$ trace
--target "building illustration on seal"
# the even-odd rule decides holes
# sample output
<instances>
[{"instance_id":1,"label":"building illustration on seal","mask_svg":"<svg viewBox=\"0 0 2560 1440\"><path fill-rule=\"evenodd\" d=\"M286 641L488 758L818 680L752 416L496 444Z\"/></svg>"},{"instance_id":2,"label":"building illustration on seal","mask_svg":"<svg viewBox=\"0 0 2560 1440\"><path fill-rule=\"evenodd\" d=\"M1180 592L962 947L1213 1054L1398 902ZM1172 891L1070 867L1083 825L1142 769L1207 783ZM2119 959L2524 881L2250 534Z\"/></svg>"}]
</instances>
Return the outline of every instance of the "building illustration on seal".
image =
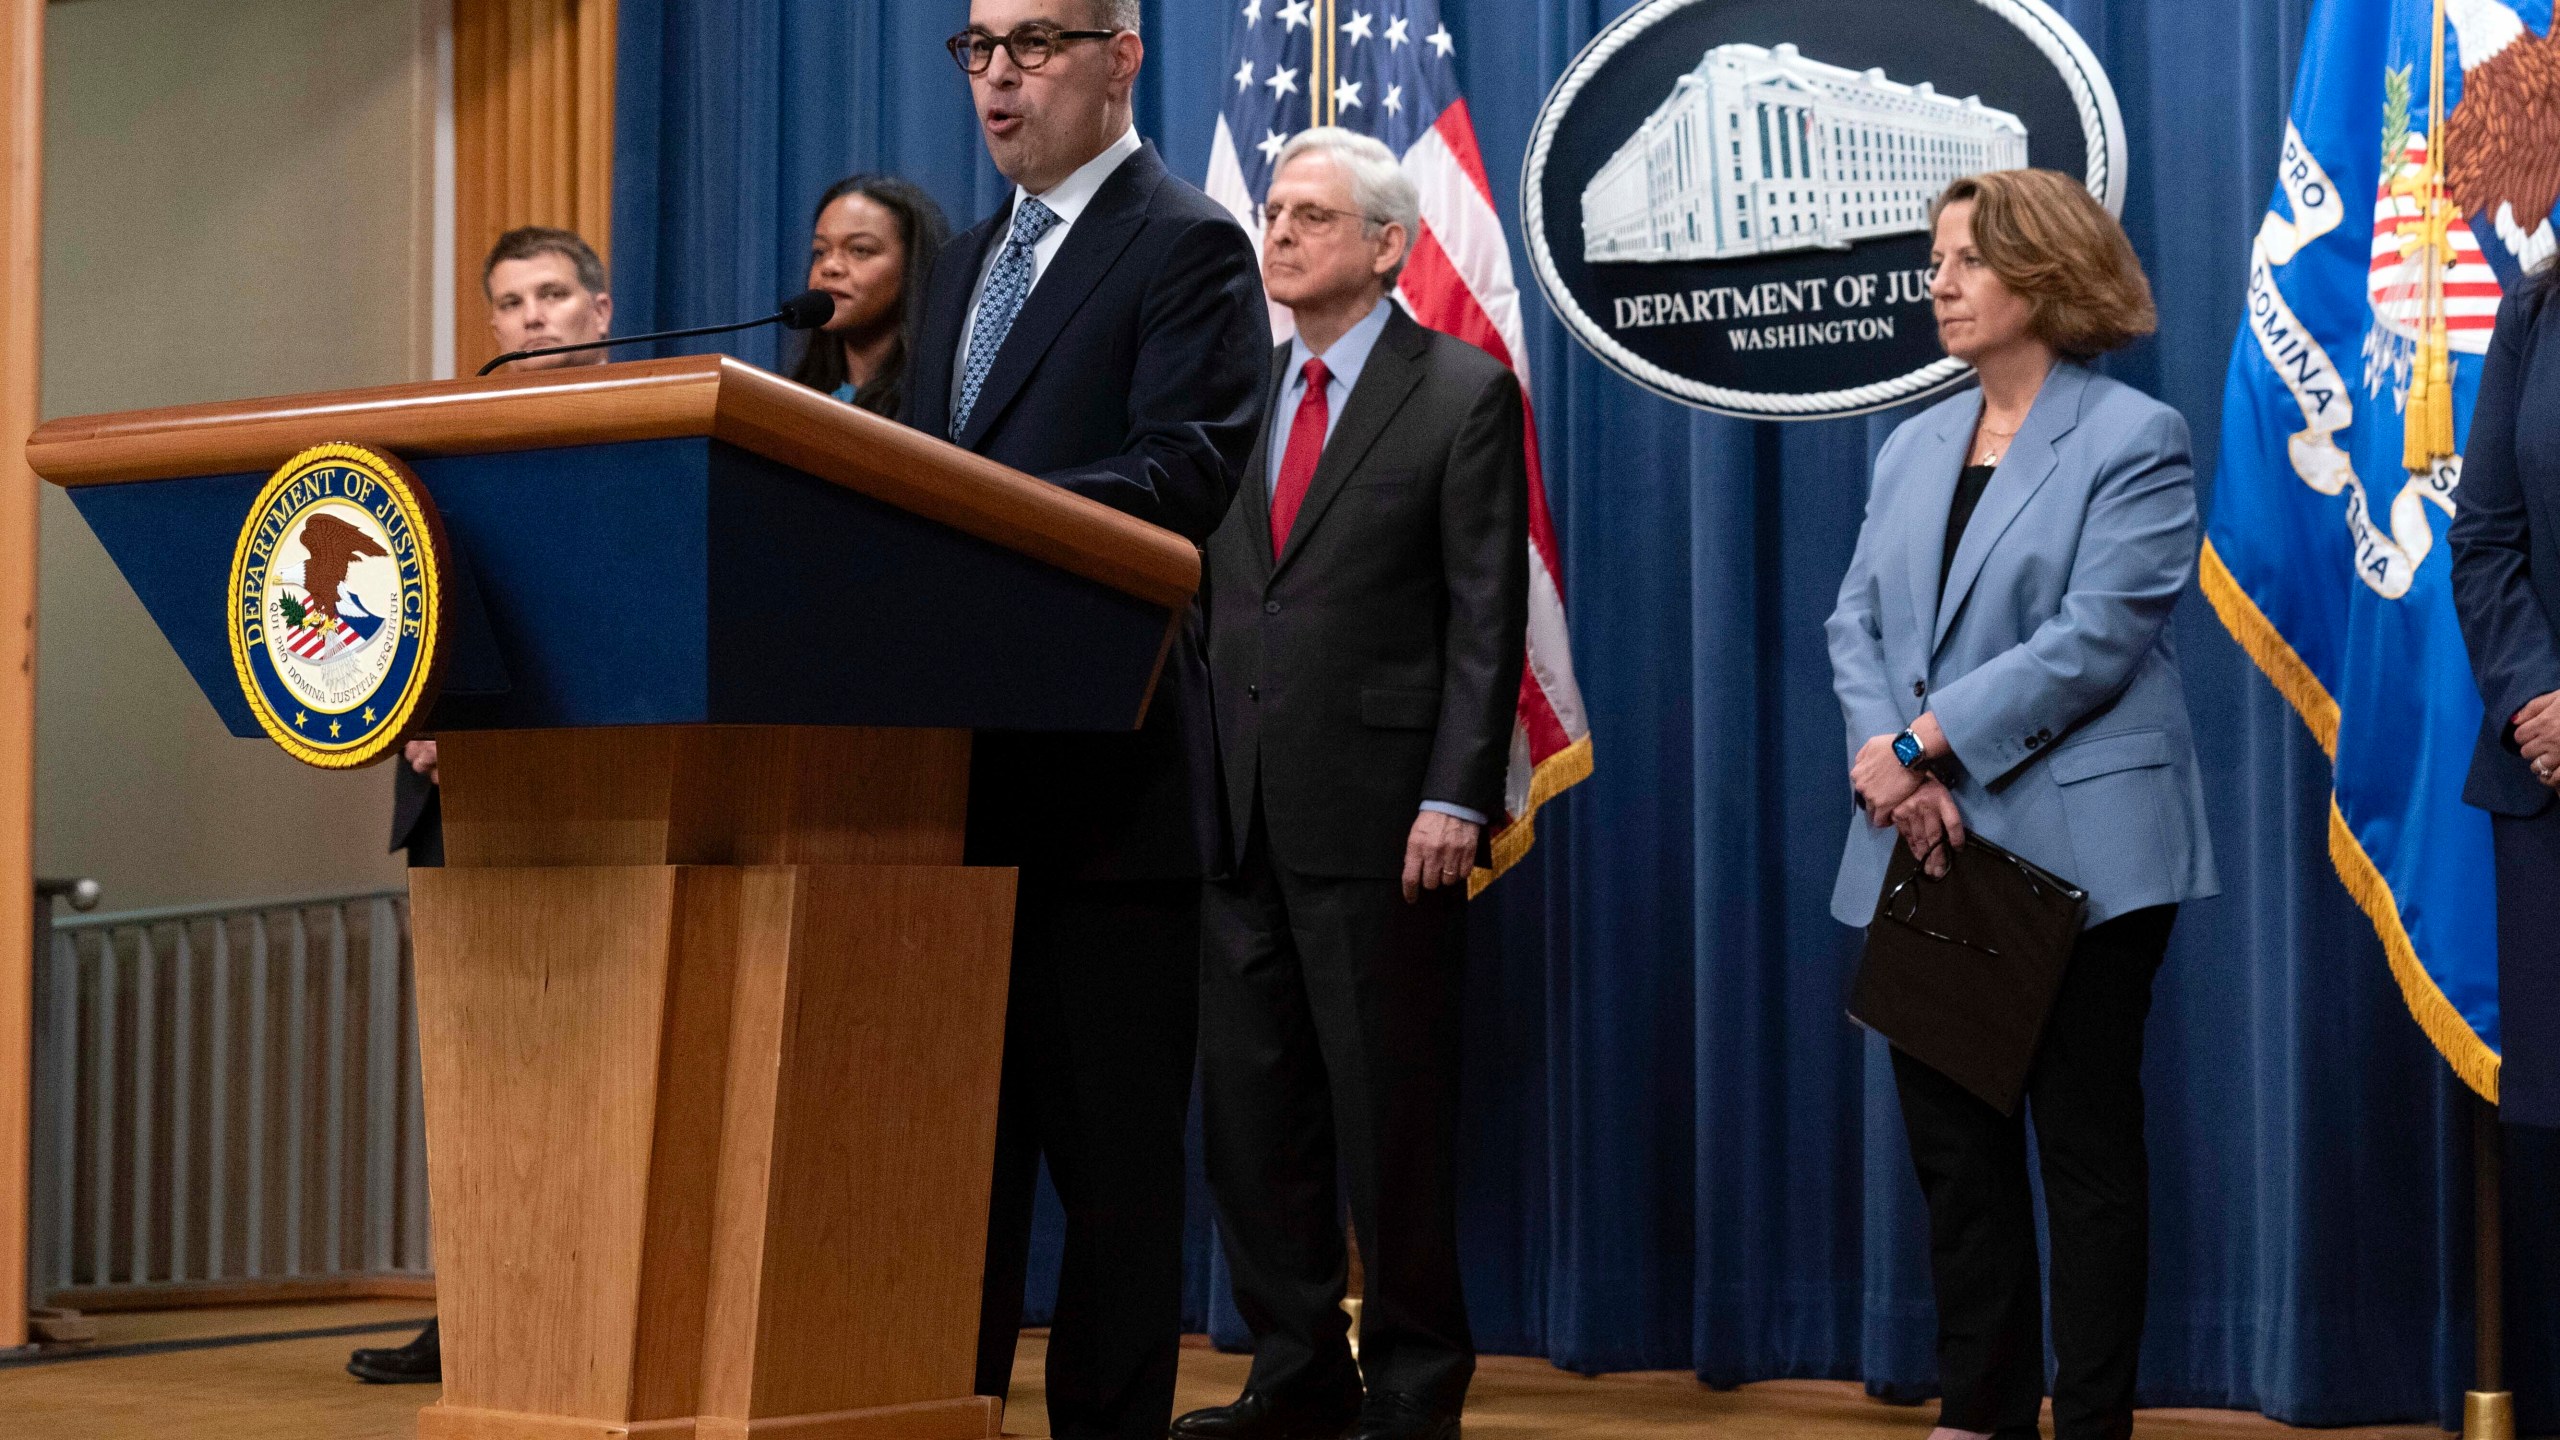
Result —
<instances>
[{"instance_id":1,"label":"building illustration on seal","mask_svg":"<svg viewBox=\"0 0 2560 1440\"><path fill-rule=\"evenodd\" d=\"M1793 43L1769 48L1736 42L1711 49L1592 178L1582 194L1584 255L1589 264L1716 260L1801 249L1844 249L1861 240L1927 230L1928 205L1948 183L1961 176L2027 164L2027 130L2019 117L1970 97L1943 96L1928 82L1908 85L1888 79L1880 68L1857 72L1804 57Z\"/></svg>"}]
</instances>

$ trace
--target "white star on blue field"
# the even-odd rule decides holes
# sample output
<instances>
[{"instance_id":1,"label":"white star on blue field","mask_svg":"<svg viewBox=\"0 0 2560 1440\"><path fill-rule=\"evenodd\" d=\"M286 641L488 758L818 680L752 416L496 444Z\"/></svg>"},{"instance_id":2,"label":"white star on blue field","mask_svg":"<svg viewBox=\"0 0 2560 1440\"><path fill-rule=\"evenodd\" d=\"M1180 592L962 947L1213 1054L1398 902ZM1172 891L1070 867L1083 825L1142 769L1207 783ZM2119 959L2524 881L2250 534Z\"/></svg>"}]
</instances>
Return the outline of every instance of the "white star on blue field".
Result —
<instances>
[{"instance_id":1,"label":"white star on blue field","mask_svg":"<svg viewBox=\"0 0 2560 1440\"><path fill-rule=\"evenodd\" d=\"M1236 141L1248 191L1258 199L1267 192L1272 166L1290 136L1315 124L1336 123L1374 135L1402 155L1458 96L1454 62L1457 43L1440 18L1435 0L1231 0L1240 16L1225 114ZM1333 42L1320 53L1316 41L1329 20Z\"/></svg>"}]
</instances>

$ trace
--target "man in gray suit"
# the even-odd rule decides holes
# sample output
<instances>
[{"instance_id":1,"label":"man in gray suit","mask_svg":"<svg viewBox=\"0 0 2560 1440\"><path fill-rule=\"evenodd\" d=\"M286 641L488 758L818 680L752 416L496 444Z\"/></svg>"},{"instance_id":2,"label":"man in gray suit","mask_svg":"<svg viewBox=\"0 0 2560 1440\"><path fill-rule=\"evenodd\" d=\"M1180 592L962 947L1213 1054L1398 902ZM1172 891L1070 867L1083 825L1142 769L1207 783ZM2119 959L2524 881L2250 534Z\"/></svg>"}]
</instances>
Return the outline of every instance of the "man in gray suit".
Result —
<instances>
[{"instance_id":1,"label":"man in gray suit","mask_svg":"<svg viewBox=\"0 0 2560 1440\"><path fill-rule=\"evenodd\" d=\"M1175 1421L1184 1440L1282 1440L1302 1436L1427 1440L1454 1435L1474 1362L1456 1261L1454 1157L1466 889L1499 812L1523 659L1528 575L1523 402L1513 373L1473 345L1422 328L1387 299L1420 226L1416 190L1382 143L1341 129L1303 133L1282 153L1266 205L1265 289L1296 316L1297 339L1274 352L1269 416L1238 499L1207 547L1211 681L1232 850L1229 876L1207 886L1200 1037L1209 1169L1240 1310L1256 1336L1255 1364L1241 1399ZM1337 1213L1339 1174L1367 1264L1358 1366L1345 1336L1346 1246Z\"/></svg>"}]
</instances>

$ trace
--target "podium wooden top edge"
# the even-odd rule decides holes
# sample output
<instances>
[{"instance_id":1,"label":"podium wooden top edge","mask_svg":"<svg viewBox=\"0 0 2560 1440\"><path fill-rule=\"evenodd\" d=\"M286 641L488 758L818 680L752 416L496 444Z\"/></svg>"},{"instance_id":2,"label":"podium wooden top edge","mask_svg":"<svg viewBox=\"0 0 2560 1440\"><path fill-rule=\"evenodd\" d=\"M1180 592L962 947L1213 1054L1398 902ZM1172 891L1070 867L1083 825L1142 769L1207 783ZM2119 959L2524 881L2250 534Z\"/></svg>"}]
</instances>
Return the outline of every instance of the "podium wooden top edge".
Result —
<instances>
[{"instance_id":1,"label":"podium wooden top edge","mask_svg":"<svg viewBox=\"0 0 2560 1440\"><path fill-rule=\"evenodd\" d=\"M37 428L24 447L29 467L52 484L73 487L273 469L311 445L339 440L371 444L408 459L692 437L716 439L1169 609L1186 605L1200 584L1200 553L1190 540L721 354L463 380L398 385L55 419Z\"/></svg>"}]
</instances>

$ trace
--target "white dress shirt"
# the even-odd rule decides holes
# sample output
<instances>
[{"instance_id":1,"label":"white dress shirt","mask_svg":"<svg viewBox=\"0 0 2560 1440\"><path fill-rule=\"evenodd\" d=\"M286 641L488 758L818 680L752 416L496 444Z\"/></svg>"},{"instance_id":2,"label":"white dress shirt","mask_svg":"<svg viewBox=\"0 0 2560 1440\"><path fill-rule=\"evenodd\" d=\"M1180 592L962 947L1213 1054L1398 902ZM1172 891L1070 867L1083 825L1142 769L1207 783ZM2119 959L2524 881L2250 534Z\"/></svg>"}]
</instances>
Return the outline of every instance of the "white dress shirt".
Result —
<instances>
[{"instance_id":1,"label":"white dress shirt","mask_svg":"<svg viewBox=\"0 0 2560 1440\"><path fill-rule=\"evenodd\" d=\"M1330 441L1369 358L1392 316L1393 302L1382 299L1374 310L1342 335L1320 356L1308 348L1302 336L1291 340L1288 375L1273 409L1264 502L1268 506L1276 503L1279 476L1295 418L1307 391L1305 368L1310 359L1322 358L1328 371L1326 442ZM1425 799L1419 808L1483 826L1488 818L1473 809L1442 800Z\"/></svg>"},{"instance_id":2,"label":"white dress shirt","mask_svg":"<svg viewBox=\"0 0 2560 1440\"><path fill-rule=\"evenodd\" d=\"M1013 217L1025 198L1038 198L1059 220L1032 248L1033 294L1052 260L1063 249L1068 235L1105 182L1143 146L1134 124L1118 140L1049 191L1035 197L1018 185L993 243L988 248L972 291L963 330L955 357L951 382L951 408L957 413L978 314L992 271L1009 241Z\"/></svg>"},{"instance_id":3,"label":"white dress shirt","mask_svg":"<svg viewBox=\"0 0 2560 1440\"><path fill-rule=\"evenodd\" d=\"M1322 358L1328 370L1326 442L1330 441L1368 359L1389 320L1393 307L1391 302L1382 298L1376 308L1342 335L1320 356L1308 348L1302 336L1292 338L1286 381L1272 410L1265 504L1275 503L1278 479L1297 413L1306 393L1305 367L1310 359Z\"/></svg>"}]
</instances>

